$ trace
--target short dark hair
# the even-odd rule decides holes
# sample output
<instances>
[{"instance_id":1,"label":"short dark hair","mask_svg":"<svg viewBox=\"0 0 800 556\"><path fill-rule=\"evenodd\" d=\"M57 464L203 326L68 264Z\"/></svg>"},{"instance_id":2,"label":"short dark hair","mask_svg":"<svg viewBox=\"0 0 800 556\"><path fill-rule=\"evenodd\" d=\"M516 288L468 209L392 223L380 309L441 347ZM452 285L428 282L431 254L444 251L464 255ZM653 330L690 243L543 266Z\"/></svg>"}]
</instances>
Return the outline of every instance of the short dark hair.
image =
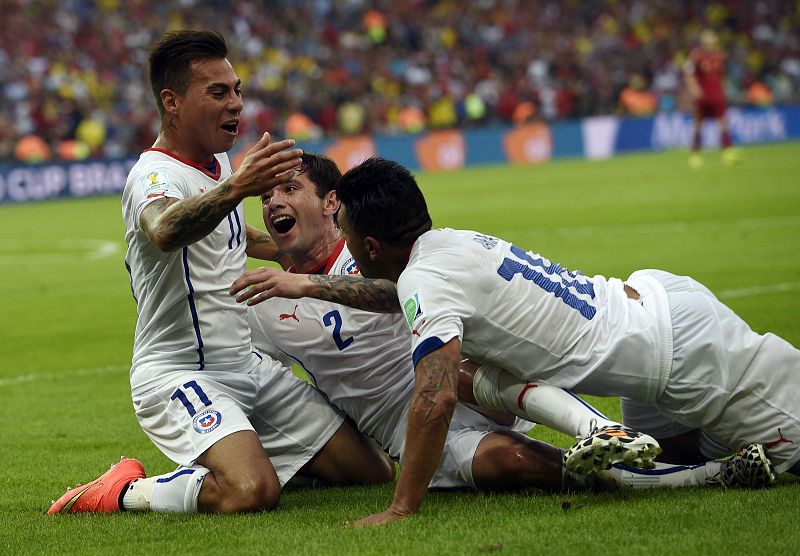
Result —
<instances>
[{"instance_id":1,"label":"short dark hair","mask_svg":"<svg viewBox=\"0 0 800 556\"><path fill-rule=\"evenodd\" d=\"M422 234L431 229L432 223L424 197L414 177L408 169L396 162L378 157L373 157L346 172L339 181L336 188L338 198L345 207L348 224L363 236L371 236L383 242L402 247L410 245Z\"/></svg>"},{"instance_id":2,"label":"short dark hair","mask_svg":"<svg viewBox=\"0 0 800 556\"><path fill-rule=\"evenodd\" d=\"M170 89L180 94L184 94L188 87L191 74L191 64L196 61L209 59L226 58L228 51L226 43L221 34L215 31L178 30L164 34L151 50L149 56L149 75L152 89L160 115L164 115L164 107L160 96L161 90Z\"/></svg>"},{"instance_id":3,"label":"short dark hair","mask_svg":"<svg viewBox=\"0 0 800 556\"><path fill-rule=\"evenodd\" d=\"M327 193L335 189L342 174L334 161L327 157L320 155L304 152L301 157L300 174L306 174L310 181L315 185L316 193L319 198L323 198Z\"/></svg>"}]
</instances>

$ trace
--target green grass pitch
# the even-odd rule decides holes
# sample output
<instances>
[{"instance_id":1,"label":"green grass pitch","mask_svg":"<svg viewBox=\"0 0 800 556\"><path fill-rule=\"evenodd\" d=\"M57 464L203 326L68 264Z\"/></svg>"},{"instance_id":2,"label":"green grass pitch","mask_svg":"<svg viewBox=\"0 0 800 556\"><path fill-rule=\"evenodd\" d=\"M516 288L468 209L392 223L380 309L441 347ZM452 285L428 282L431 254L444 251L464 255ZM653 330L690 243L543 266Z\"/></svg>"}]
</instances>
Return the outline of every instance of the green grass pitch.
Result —
<instances>
[{"instance_id":1,"label":"green grass pitch","mask_svg":"<svg viewBox=\"0 0 800 556\"><path fill-rule=\"evenodd\" d=\"M285 492L277 512L242 516L199 516L146 514L46 516L46 508L69 485L94 478L122 455L139 457L150 474L165 473L174 467L141 433L132 411L127 374L136 314L123 262L124 242L118 197L0 207L0 554L485 554L797 554L800 548L796 514L800 505L800 482L785 475L777 487L764 491L684 490L580 495L431 493L417 517L379 529L351 529L341 523L385 508L393 487L309 489ZM774 332L800 346L800 143L746 148L746 162L734 167L722 166L717 153L708 153L703 170L689 171L685 152L632 155L599 162L563 161L536 167L488 167L419 176L437 226L475 229L502 237L584 273L626 276L635 269L654 267L692 275L710 287L757 330ZM618 399L591 399L601 410L618 417ZM566 447L570 439L539 429L535 436ZM249 222L260 224L259 202L248 200Z\"/></svg>"}]
</instances>

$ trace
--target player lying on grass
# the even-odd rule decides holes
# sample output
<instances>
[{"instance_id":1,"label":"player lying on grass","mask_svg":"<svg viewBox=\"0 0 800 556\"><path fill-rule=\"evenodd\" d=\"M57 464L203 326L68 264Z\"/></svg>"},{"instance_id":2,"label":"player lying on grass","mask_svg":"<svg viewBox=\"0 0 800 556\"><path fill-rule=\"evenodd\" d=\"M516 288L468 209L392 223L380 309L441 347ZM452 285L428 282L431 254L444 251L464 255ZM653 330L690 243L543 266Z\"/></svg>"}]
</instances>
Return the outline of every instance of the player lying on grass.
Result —
<instances>
[{"instance_id":1,"label":"player lying on grass","mask_svg":"<svg viewBox=\"0 0 800 556\"><path fill-rule=\"evenodd\" d=\"M318 388L337 406L353 418L361 431L376 439L393 458L403 462L409 411L413 410L414 371L411 359L411 338L401 315L372 313L321 300L273 298L248 308L254 344L263 352L302 366ZM637 487L702 485L710 483L735 486L752 478L740 460L692 467L660 465L656 474L619 466L590 479L565 470L560 450L522 435L532 426L519 420L511 430L460 404L456 404L447 426L442 456L431 478L430 487L526 488L531 486L551 490L596 486L625 485ZM280 250L291 258L291 272L345 276L359 272L348 250L333 217L340 206L334 188L340 175L334 163L326 158L303 153L301 170L292 180L262 195L264 221ZM592 421L604 427L606 439L629 440L619 458L641 459L640 437L605 418L576 397L559 388L540 382L528 384L518 397L536 413L529 416L572 435L589 433ZM272 276L270 268L246 272L232 287L234 293L253 284L256 292L262 276ZM608 452L605 459L591 460L602 468L616 460ZM603 447L602 434L593 435L594 445ZM417 396L424 397L425 389L435 393L436 387L429 385ZM456 385L449 387L453 396Z\"/></svg>"},{"instance_id":2,"label":"player lying on grass","mask_svg":"<svg viewBox=\"0 0 800 556\"><path fill-rule=\"evenodd\" d=\"M341 206L337 220L352 255L365 277L397 280L397 295L411 330L416 379L403 462L393 503L387 511L365 520L375 524L417 512L441 451L455 404L454 388L462 355L487 364L475 374L474 392L477 403L490 409L510 409L508 392L521 392L530 381L541 380L585 394L624 397L624 420L657 437L700 430L729 453L748 446L745 458L764 462L763 443L778 470L798 472L800 425L798 416L800 351L773 334L758 335L698 282L661 271L637 271L627 280L583 275L494 237L470 231L432 230L425 201L412 175L404 167L387 160L371 159L347 172L336 186ZM291 297L312 296L355 304L358 292L375 286L375 282L356 277L308 277L274 272L245 294L253 302L276 294ZM382 301L391 301L391 282L378 282ZM710 446L694 446L692 462L700 455L709 456ZM361 307L377 309L376 296L371 293ZM657 408L657 415L640 409ZM768 472L762 483L772 482Z\"/></svg>"},{"instance_id":3,"label":"player lying on grass","mask_svg":"<svg viewBox=\"0 0 800 556\"><path fill-rule=\"evenodd\" d=\"M94 482L69 490L53 504L48 513L85 512L112 512L120 509L180 512L235 512L273 509L278 503L282 485L298 473L337 483L369 483L390 481L395 468L382 451L335 412L321 395L279 363L253 351L245 309L228 296L229 283L245 270L247 255L273 259L278 252L267 234L245 226L242 199L263 194L287 179L300 162L301 150L291 149L292 141L271 142L268 133L251 149L234 175L225 152L234 146L242 105L239 79L227 59L223 37L211 32L179 31L165 35L150 54L150 76L163 127L152 149L145 151L129 174L122 200L128 250L125 260L138 315L130 377L134 408L141 427L159 449L181 467L163 476L146 477L140 462L126 458Z\"/></svg>"}]
</instances>

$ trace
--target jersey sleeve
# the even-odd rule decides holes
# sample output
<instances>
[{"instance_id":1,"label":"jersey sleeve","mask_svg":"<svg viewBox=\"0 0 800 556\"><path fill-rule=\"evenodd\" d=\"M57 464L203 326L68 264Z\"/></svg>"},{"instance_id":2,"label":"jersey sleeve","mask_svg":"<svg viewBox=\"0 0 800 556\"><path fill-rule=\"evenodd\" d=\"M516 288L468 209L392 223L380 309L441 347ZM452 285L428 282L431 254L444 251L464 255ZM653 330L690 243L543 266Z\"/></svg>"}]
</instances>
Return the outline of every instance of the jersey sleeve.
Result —
<instances>
[{"instance_id":1,"label":"jersey sleeve","mask_svg":"<svg viewBox=\"0 0 800 556\"><path fill-rule=\"evenodd\" d=\"M135 225L138 227L141 214L145 207L160 198L172 198L180 200L186 198L189 194L184 176L173 168L167 163L155 161L151 164L145 165L137 175L132 176L133 182L131 186L131 201L134 206Z\"/></svg>"},{"instance_id":2,"label":"jersey sleeve","mask_svg":"<svg viewBox=\"0 0 800 556\"><path fill-rule=\"evenodd\" d=\"M412 357L414 366L425 356L435 351L454 338L461 338L463 333L463 317L469 313L470 309L463 291L441 274L414 270L406 270L398 282L398 296L403 314L412 334Z\"/></svg>"}]
</instances>

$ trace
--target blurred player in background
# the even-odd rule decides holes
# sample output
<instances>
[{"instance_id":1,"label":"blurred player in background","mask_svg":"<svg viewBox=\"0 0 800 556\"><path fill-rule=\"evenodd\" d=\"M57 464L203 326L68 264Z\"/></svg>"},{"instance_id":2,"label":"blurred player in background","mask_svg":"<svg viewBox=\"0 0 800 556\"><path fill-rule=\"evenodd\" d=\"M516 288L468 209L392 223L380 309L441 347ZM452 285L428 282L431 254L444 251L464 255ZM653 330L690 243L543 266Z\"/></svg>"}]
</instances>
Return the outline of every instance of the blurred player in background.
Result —
<instances>
[{"instance_id":1,"label":"blurred player in background","mask_svg":"<svg viewBox=\"0 0 800 556\"><path fill-rule=\"evenodd\" d=\"M723 162L729 164L741 161L741 151L733 147L726 117L727 104L724 89L726 55L719 45L718 35L712 29L704 29L699 36L700 44L691 51L683 69L685 85L692 103L693 113L693 130L691 151L689 163L692 168L700 168L704 162L701 155L702 127L704 120L713 118L717 121L720 130Z\"/></svg>"},{"instance_id":2,"label":"blurred player in background","mask_svg":"<svg viewBox=\"0 0 800 556\"><path fill-rule=\"evenodd\" d=\"M372 313L328 301L305 297L301 299L272 298L257 304L257 294L278 272L264 268L247 272L231 286L234 294L245 291L237 300L253 299L248 315L256 347L288 363L298 363L334 404L353 418L361 431L376 439L393 458L403 462L414 387L414 370L411 354L412 338L401 315ZM653 472L618 466L590 478L565 470L561 450L524 436L531 424L513 420L504 411L525 407L526 417L572 436L587 436L596 425L605 429L607 439L624 439L631 459L641 458L641 449L653 440L627 431L569 392L537 380L512 393L510 407L499 408L503 413L489 412L494 421L461 404L456 404L447 430L443 453L428 486L434 487L520 488L535 487L551 490L617 486L638 487L723 485L736 487L749 482L737 474L721 472L734 464L715 462L690 467L661 465ZM340 206L334 187L340 175L336 165L327 158L303 153L303 165L295 178L262 195L264 221L280 250L292 259L291 273L307 273L309 279L345 283L350 275L358 274L358 268L333 218ZM370 289L355 287L341 296L372 295L372 309L382 309L389 292L373 281ZM459 380L471 390L470 362L463 362ZM594 434L593 445L612 453ZM605 462L592 460L585 463L604 466ZM515 426L499 426L496 421Z\"/></svg>"},{"instance_id":3,"label":"blurred player in background","mask_svg":"<svg viewBox=\"0 0 800 556\"><path fill-rule=\"evenodd\" d=\"M51 506L49 513L86 512L113 512L121 509L181 512L235 512L271 509L277 505L282 485L298 473L335 483L390 481L395 468L383 453L342 418L319 393L278 362L257 353L252 347L245 309L228 296L229 283L245 270L247 255L274 260L279 254L269 235L245 225L243 198L261 195L291 178L302 153L291 140L272 142L265 133L233 175L226 152L234 146L243 106L239 79L228 61L225 41L217 32L179 31L166 34L150 53L150 79L163 124L154 146L143 153L128 177L122 200L128 250L125 260L138 313L130 378L135 412L142 428L161 451L180 466L176 471L160 476L146 477L140 462L125 458L94 482L70 490Z\"/></svg>"}]
</instances>

